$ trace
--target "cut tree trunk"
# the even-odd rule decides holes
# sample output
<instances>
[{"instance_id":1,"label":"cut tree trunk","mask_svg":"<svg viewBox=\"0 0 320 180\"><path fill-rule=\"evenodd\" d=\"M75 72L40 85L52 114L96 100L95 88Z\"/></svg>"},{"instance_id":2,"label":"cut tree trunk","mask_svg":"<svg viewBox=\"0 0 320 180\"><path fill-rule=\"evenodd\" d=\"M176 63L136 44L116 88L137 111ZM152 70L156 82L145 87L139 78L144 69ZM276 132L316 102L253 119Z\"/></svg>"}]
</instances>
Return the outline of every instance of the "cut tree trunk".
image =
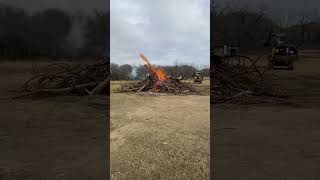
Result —
<instances>
[{"instance_id":1,"label":"cut tree trunk","mask_svg":"<svg viewBox=\"0 0 320 180\"><path fill-rule=\"evenodd\" d=\"M90 96L96 95L102 93L106 88L109 84L110 82L110 74L106 79L97 86L90 92Z\"/></svg>"},{"instance_id":2,"label":"cut tree trunk","mask_svg":"<svg viewBox=\"0 0 320 180\"><path fill-rule=\"evenodd\" d=\"M91 83L87 83L73 86L73 87L64 88L56 89L40 89L35 91L35 92L42 93L48 93L55 94L66 93L70 92L74 90L78 90L83 89L90 87L95 86L98 84L94 82L89 82Z\"/></svg>"},{"instance_id":3,"label":"cut tree trunk","mask_svg":"<svg viewBox=\"0 0 320 180\"><path fill-rule=\"evenodd\" d=\"M145 83L146 84L142 86L138 91L139 93L141 91L149 84L150 80L149 80Z\"/></svg>"},{"instance_id":4,"label":"cut tree trunk","mask_svg":"<svg viewBox=\"0 0 320 180\"><path fill-rule=\"evenodd\" d=\"M25 94L13 97L12 99L16 99L20 98L37 94L42 93L54 94L58 94L69 93L75 90L79 90L86 89L86 88L95 86L98 84L95 82L89 82L91 83L87 83L73 86L73 87L64 88L56 89L39 89L35 91Z\"/></svg>"}]
</instances>

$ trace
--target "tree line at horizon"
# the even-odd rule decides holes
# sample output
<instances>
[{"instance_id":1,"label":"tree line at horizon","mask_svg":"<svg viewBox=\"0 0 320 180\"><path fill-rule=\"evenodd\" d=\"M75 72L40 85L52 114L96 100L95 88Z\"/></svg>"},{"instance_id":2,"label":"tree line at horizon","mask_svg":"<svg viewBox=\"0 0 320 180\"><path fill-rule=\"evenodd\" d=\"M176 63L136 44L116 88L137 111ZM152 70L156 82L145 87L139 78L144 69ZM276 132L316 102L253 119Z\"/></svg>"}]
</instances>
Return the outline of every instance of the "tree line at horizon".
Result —
<instances>
[{"instance_id":1,"label":"tree line at horizon","mask_svg":"<svg viewBox=\"0 0 320 180\"><path fill-rule=\"evenodd\" d=\"M111 80L139 80L144 79L147 77L148 71L145 65L132 66L132 65L127 64L119 65L115 63L110 63L110 68ZM204 75L202 76L209 77L210 75L210 67L203 67L200 69L197 68L192 65L186 64L177 64L173 65L161 66L156 66L165 70L168 75L175 76L182 76L187 79L193 77L194 72L199 72Z\"/></svg>"},{"instance_id":2,"label":"tree line at horizon","mask_svg":"<svg viewBox=\"0 0 320 180\"><path fill-rule=\"evenodd\" d=\"M288 42L294 44L299 47L312 48L320 48L320 22L315 14L306 10L301 12L295 23L288 25L276 20L270 13L271 10L264 6L258 7L255 9L250 9L228 6L221 6L211 1L211 15L210 22L211 29L212 45L223 44L229 44L239 46L242 52L257 51L264 50L271 38L272 34L282 33L286 34Z\"/></svg>"},{"instance_id":3,"label":"tree line at horizon","mask_svg":"<svg viewBox=\"0 0 320 180\"><path fill-rule=\"evenodd\" d=\"M32 13L28 13L23 9L0 3L0 58L12 59L17 58L42 57L61 58L72 58L84 56L90 57L101 58L108 56L109 42L109 12L97 11L90 13L84 13L80 12L76 13L70 13L60 9L52 8Z\"/></svg>"}]
</instances>

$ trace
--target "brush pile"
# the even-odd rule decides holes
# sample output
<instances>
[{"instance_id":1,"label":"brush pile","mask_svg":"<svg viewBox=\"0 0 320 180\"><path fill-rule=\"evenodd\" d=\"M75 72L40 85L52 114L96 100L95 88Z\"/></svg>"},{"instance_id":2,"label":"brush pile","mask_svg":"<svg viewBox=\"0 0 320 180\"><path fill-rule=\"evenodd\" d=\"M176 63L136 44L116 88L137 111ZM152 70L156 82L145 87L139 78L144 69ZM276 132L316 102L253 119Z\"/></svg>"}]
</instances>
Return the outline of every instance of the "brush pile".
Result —
<instances>
[{"instance_id":1,"label":"brush pile","mask_svg":"<svg viewBox=\"0 0 320 180\"><path fill-rule=\"evenodd\" d=\"M106 60L102 60L92 64L86 64L71 65L67 63L53 63L48 66L48 71L51 72L41 73L34 69L33 77L31 78L22 86L21 91L30 94L70 94L87 95L104 94L109 93L106 91L110 80L109 71L109 62Z\"/></svg>"},{"instance_id":2,"label":"brush pile","mask_svg":"<svg viewBox=\"0 0 320 180\"><path fill-rule=\"evenodd\" d=\"M185 94L193 92L195 92L195 88L192 83L187 82L183 82L173 79L172 80L169 76L166 80L160 81L159 81L155 75L151 75L146 79L141 81L128 83L124 84L120 89L121 92L153 92L162 93L181 94Z\"/></svg>"},{"instance_id":3,"label":"brush pile","mask_svg":"<svg viewBox=\"0 0 320 180\"><path fill-rule=\"evenodd\" d=\"M229 101L239 101L244 102L248 99L254 97L258 98L269 97L281 98L286 97L285 93L275 88L271 82L270 78L270 74L267 75L266 68L259 68L256 64L260 58L254 59L247 57L243 56L225 57L222 58L215 55L214 59L214 63L211 64L211 81L212 83L211 88L211 92L213 103L217 103Z\"/></svg>"},{"instance_id":4,"label":"brush pile","mask_svg":"<svg viewBox=\"0 0 320 180\"><path fill-rule=\"evenodd\" d=\"M142 54L140 54L140 56L143 60L147 68L149 73L148 77L144 80L137 82L133 82L124 84L120 89L121 92L156 92L163 93L180 94L184 94L192 92L195 92L195 88L192 84L187 82L183 82L177 79L167 75L167 74L164 70L164 69L153 66L146 57Z\"/></svg>"}]
</instances>

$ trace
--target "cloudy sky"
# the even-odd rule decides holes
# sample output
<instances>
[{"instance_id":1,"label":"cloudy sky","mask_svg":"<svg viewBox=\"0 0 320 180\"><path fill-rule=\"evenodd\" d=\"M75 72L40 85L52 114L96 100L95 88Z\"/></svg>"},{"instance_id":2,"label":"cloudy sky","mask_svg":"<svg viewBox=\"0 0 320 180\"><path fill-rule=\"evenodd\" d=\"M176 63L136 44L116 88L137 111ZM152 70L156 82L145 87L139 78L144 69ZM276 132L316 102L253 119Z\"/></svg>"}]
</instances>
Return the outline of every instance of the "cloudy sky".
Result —
<instances>
[{"instance_id":1,"label":"cloudy sky","mask_svg":"<svg viewBox=\"0 0 320 180\"><path fill-rule=\"evenodd\" d=\"M127 63L133 65L144 64L138 53L144 53L150 60L152 64L163 65L172 65L176 59L179 63L185 63L197 65L209 65L210 61L210 56L209 52L210 46L210 17L209 0L163 0L159 1L151 0L111 0L110 5L110 21L111 30L110 38L111 48L110 50L111 62L119 64L123 64Z\"/></svg>"}]
</instances>

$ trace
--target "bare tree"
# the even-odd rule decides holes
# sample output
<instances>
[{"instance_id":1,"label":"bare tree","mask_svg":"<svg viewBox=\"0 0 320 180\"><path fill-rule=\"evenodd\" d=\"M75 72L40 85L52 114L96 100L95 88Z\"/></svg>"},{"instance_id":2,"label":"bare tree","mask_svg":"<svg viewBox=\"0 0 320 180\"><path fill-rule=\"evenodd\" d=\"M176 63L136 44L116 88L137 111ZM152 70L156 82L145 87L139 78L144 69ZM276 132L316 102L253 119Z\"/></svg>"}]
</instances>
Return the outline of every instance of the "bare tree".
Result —
<instances>
[{"instance_id":1,"label":"bare tree","mask_svg":"<svg viewBox=\"0 0 320 180\"><path fill-rule=\"evenodd\" d=\"M301 11L299 16L298 23L300 27L300 45L303 45L305 41L305 37L306 29L307 24L311 22L316 16L316 10L310 9L305 9Z\"/></svg>"}]
</instances>

